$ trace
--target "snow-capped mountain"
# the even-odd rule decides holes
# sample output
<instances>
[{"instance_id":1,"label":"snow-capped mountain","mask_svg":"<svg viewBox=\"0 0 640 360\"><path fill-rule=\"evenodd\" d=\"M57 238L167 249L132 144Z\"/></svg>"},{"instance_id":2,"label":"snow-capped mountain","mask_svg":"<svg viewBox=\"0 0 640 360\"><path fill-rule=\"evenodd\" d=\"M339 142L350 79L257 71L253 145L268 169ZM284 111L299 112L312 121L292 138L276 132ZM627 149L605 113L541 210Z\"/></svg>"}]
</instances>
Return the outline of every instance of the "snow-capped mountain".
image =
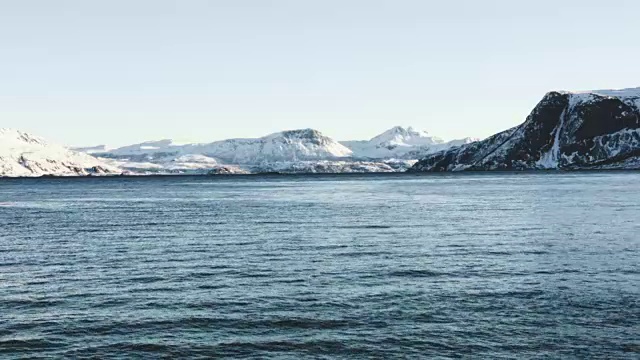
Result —
<instances>
[{"instance_id":1,"label":"snow-capped mountain","mask_svg":"<svg viewBox=\"0 0 640 360\"><path fill-rule=\"evenodd\" d=\"M365 141L350 141L340 143L316 130L308 129L284 131L253 139L232 139L200 144L179 144L171 140L150 141L109 150L94 151L99 148L86 148L109 164L133 171L153 173L203 173L223 167L230 169L245 169L252 172L346 172L401 171L411 166L418 159L429 153L467 142L469 140L456 140L448 142L412 128L395 127L369 140ZM393 159L401 159L397 162L389 161Z\"/></svg>"},{"instance_id":2,"label":"snow-capped mountain","mask_svg":"<svg viewBox=\"0 0 640 360\"><path fill-rule=\"evenodd\" d=\"M254 139L232 139L203 144L191 144L179 145L170 140L165 140L141 143L107 151L102 156L119 158L127 157L139 160L144 159L150 160L158 158L164 158L168 156L203 155L223 163L234 164L256 164L264 162L338 159L351 156L351 150L332 139L323 135L319 131L311 129L285 131Z\"/></svg>"},{"instance_id":3,"label":"snow-capped mountain","mask_svg":"<svg viewBox=\"0 0 640 360\"><path fill-rule=\"evenodd\" d=\"M317 130L309 129L300 129L280 132L256 139L232 139L206 144L188 145L183 148L184 152L203 154L216 158L225 163L234 164L257 164L265 162L296 161L333 160L346 158L351 156L351 150L329 137L325 136Z\"/></svg>"},{"instance_id":4,"label":"snow-capped mountain","mask_svg":"<svg viewBox=\"0 0 640 360\"><path fill-rule=\"evenodd\" d=\"M418 131L411 127L406 127L396 126L366 141L345 141L341 143L352 150L354 158L371 159L415 159L420 158L428 154L473 141L475 140L469 138L447 142L440 138L432 136L424 131Z\"/></svg>"},{"instance_id":5,"label":"snow-capped mountain","mask_svg":"<svg viewBox=\"0 0 640 360\"><path fill-rule=\"evenodd\" d=\"M414 165L411 171L509 170L542 169L617 169L640 168L640 88L620 90L603 90L578 93L572 92L549 92L544 97L522 124L492 136L485 140L457 147L428 156Z\"/></svg>"},{"instance_id":6,"label":"snow-capped mountain","mask_svg":"<svg viewBox=\"0 0 640 360\"><path fill-rule=\"evenodd\" d=\"M51 143L39 137L13 129L0 128L0 176L9 177L25 177L49 175L64 176L74 176L94 174L117 174L122 172L115 167L110 166L90 155L70 150L62 146Z\"/></svg>"}]
</instances>

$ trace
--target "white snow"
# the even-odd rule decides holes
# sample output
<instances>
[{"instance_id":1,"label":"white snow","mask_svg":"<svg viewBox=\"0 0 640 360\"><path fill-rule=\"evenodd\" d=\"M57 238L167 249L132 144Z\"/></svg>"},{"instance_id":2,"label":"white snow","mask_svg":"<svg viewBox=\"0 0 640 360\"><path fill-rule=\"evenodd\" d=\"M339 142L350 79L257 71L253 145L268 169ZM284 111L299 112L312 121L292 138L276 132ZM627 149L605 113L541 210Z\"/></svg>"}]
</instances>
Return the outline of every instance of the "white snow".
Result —
<instances>
[{"instance_id":1,"label":"white snow","mask_svg":"<svg viewBox=\"0 0 640 360\"><path fill-rule=\"evenodd\" d=\"M95 155L103 157L107 163L133 171L152 172L202 171L222 166L237 165L260 172L267 171L283 171L308 169L312 171L353 172L368 168L372 171L387 171L390 164L400 164L390 169L404 169L406 161L420 159L426 154L473 142L477 140L469 138L446 142L423 131L417 131L412 128L396 126L367 141L354 141L338 142L314 129L289 130L272 134L260 138L232 139L200 144L179 144L169 139L140 143L111 150Z\"/></svg>"},{"instance_id":2,"label":"white snow","mask_svg":"<svg viewBox=\"0 0 640 360\"><path fill-rule=\"evenodd\" d=\"M617 98L624 102L628 105L640 110L640 87L636 88L614 89L583 91L564 91L560 93L573 95L571 100L573 105L580 103L592 101L595 96L599 96L613 98Z\"/></svg>"},{"instance_id":3,"label":"white snow","mask_svg":"<svg viewBox=\"0 0 640 360\"><path fill-rule=\"evenodd\" d=\"M546 153L542 154L540 158L537 162L537 166L543 169L557 169L559 165L558 161L560 157L560 134L564 126L566 115L566 109L560 114L560 122L553 132L554 136L553 144L551 148Z\"/></svg>"},{"instance_id":4,"label":"white snow","mask_svg":"<svg viewBox=\"0 0 640 360\"><path fill-rule=\"evenodd\" d=\"M101 158L102 161L111 165L132 171L145 172L161 172L165 171L172 172L204 170L210 170L219 167L220 163L215 159L203 155L193 154L174 157L169 156L165 157L155 158L148 161L138 161L125 158L123 159Z\"/></svg>"},{"instance_id":5,"label":"white snow","mask_svg":"<svg viewBox=\"0 0 640 360\"><path fill-rule=\"evenodd\" d=\"M90 155L73 151L59 145L51 143L42 138L14 129L0 128L0 176L13 177L27 177L48 175L69 176L87 175L94 172L120 173L120 169L110 166Z\"/></svg>"},{"instance_id":6,"label":"white snow","mask_svg":"<svg viewBox=\"0 0 640 360\"><path fill-rule=\"evenodd\" d=\"M399 160L379 162L369 161L342 161L321 160L317 161L304 161L265 163L250 167L250 170L255 173L266 172L289 173L361 173L390 172L405 171L413 165L416 161L401 161Z\"/></svg>"},{"instance_id":7,"label":"white snow","mask_svg":"<svg viewBox=\"0 0 640 360\"><path fill-rule=\"evenodd\" d=\"M475 141L476 139L467 138L446 142L440 138L432 136L424 131L418 131L411 127L396 126L366 141L345 141L341 143L352 150L354 158L371 159L414 158L420 158L428 154L447 149L456 146Z\"/></svg>"},{"instance_id":8,"label":"white snow","mask_svg":"<svg viewBox=\"0 0 640 360\"><path fill-rule=\"evenodd\" d=\"M305 169L311 172L336 172L405 170L408 166L407 161L415 161L427 154L476 141L477 139L467 138L446 142L423 131L418 131L410 127L396 126L369 140L339 142L313 129L307 129L284 131L257 138L223 140L210 143L188 144L179 144L170 139L155 141L149 141L110 150L98 151L99 147L85 148L109 164L133 171L158 173L195 172L201 173L209 169L215 169L224 166L238 166L260 172L301 172Z\"/></svg>"},{"instance_id":9,"label":"white snow","mask_svg":"<svg viewBox=\"0 0 640 360\"><path fill-rule=\"evenodd\" d=\"M143 143L131 145L119 148L107 150L108 154L119 155L139 155L152 153L159 152L179 152L181 147L180 145L176 145L171 139L163 139L165 140L143 142Z\"/></svg>"},{"instance_id":10,"label":"white snow","mask_svg":"<svg viewBox=\"0 0 640 360\"><path fill-rule=\"evenodd\" d=\"M640 97L640 87L635 88L617 89L592 90L588 91L566 91L563 93L574 94L594 94L604 96L621 98L636 97Z\"/></svg>"},{"instance_id":11,"label":"white snow","mask_svg":"<svg viewBox=\"0 0 640 360\"><path fill-rule=\"evenodd\" d=\"M211 156L231 164L256 164L264 162L287 161L330 160L346 158L352 156L352 151L336 141L313 129L303 129L279 132L255 139L232 139L206 144L186 145L183 150L189 153L197 153Z\"/></svg>"},{"instance_id":12,"label":"white snow","mask_svg":"<svg viewBox=\"0 0 640 360\"><path fill-rule=\"evenodd\" d=\"M330 138L323 135L318 131L310 129L299 130L285 131L253 139L232 139L207 143L178 145L171 140L152 141L128 146L108 151L108 155L117 157L137 155L147 155L149 159L154 159L155 154L162 153L163 157L162 161L166 161L166 154L171 154L175 156L188 156L201 155L227 163L234 164L256 164L266 161L288 161L311 160L337 159L351 156L352 151Z\"/></svg>"}]
</instances>

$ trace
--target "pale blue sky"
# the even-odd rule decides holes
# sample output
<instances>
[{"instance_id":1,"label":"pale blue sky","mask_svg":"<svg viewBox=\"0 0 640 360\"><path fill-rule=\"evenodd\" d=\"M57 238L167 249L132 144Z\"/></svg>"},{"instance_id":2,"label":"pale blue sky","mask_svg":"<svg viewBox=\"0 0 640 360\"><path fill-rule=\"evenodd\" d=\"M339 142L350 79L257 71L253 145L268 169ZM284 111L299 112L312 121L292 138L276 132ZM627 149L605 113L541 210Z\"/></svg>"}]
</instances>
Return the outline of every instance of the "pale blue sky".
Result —
<instances>
[{"instance_id":1,"label":"pale blue sky","mask_svg":"<svg viewBox=\"0 0 640 360\"><path fill-rule=\"evenodd\" d=\"M0 0L0 126L24 129L70 145L123 144L161 138L200 141L259 136L280 130L312 127L340 140L368 138L394 125L411 125L447 139L469 136L483 137L521 122L547 90L581 90L640 86L640 1L544 0L529 1L497 0L313 0L76 0Z\"/></svg>"}]
</instances>

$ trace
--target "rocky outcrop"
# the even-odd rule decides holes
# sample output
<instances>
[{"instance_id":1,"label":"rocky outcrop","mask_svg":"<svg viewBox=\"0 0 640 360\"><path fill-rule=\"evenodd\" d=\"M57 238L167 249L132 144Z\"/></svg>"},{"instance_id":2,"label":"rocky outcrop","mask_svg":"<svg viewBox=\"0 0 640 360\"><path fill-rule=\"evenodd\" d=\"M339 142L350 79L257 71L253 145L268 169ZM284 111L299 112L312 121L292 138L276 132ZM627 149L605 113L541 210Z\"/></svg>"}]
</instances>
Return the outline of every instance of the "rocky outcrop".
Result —
<instances>
[{"instance_id":1,"label":"rocky outcrop","mask_svg":"<svg viewBox=\"0 0 640 360\"><path fill-rule=\"evenodd\" d=\"M595 91L586 93L550 92L545 96L521 125L494 135L484 140L456 147L427 156L414 165L409 171L513 170L550 169L619 169L638 168L640 153L640 88L636 89Z\"/></svg>"},{"instance_id":2,"label":"rocky outcrop","mask_svg":"<svg viewBox=\"0 0 640 360\"><path fill-rule=\"evenodd\" d=\"M236 166L217 166L219 167L215 167L207 172L208 175L241 175L250 174L250 172Z\"/></svg>"}]
</instances>

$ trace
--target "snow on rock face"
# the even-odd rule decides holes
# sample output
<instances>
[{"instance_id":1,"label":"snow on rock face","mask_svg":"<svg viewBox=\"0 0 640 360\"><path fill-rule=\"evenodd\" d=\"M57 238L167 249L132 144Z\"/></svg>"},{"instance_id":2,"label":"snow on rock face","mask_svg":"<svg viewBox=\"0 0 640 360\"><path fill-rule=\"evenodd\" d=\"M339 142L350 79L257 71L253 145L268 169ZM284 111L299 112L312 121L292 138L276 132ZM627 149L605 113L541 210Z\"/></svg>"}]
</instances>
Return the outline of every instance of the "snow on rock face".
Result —
<instances>
[{"instance_id":1,"label":"snow on rock face","mask_svg":"<svg viewBox=\"0 0 640 360\"><path fill-rule=\"evenodd\" d=\"M62 146L50 143L39 137L13 129L1 128L0 133L0 176L9 177L26 177L50 175L63 176L77 176L93 174L120 174L120 169L108 165L88 154L72 151Z\"/></svg>"},{"instance_id":2,"label":"snow on rock face","mask_svg":"<svg viewBox=\"0 0 640 360\"><path fill-rule=\"evenodd\" d=\"M468 142L476 141L470 138L446 142L438 137L434 137L423 131L418 131L410 127L406 127L396 126L378 135L367 141L346 141L341 143L352 150L354 158L373 159L392 159L390 158L414 159L422 157L427 154L439 151Z\"/></svg>"},{"instance_id":3,"label":"snow on rock face","mask_svg":"<svg viewBox=\"0 0 640 360\"><path fill-rule=\"evenodd\" d=\"M583 92L559 92L565 94L573 95L574 101L579 102L586 102L592 100L592 96L598 96L602 97L615 98L619 99L624 102L628 105L636 108L640 108L640 88L628 88L630 89L608 90L599 90Z\"/></svg>"},{"instance_id":4,"label":"snow on rock face","mask_svg":"<svg viewBox=\"0 0 640 360\"><path fill-rule=\"evenodd\" d=\"M457 147L428 156L415 165L410 171L508 170L551 169L636 168L640 154L640 89L628 89L624 90L606 90L581 93L563 92L550 92L545 96L521 125L497 134L485 140Z\"/></svg>"}]
</instances>

